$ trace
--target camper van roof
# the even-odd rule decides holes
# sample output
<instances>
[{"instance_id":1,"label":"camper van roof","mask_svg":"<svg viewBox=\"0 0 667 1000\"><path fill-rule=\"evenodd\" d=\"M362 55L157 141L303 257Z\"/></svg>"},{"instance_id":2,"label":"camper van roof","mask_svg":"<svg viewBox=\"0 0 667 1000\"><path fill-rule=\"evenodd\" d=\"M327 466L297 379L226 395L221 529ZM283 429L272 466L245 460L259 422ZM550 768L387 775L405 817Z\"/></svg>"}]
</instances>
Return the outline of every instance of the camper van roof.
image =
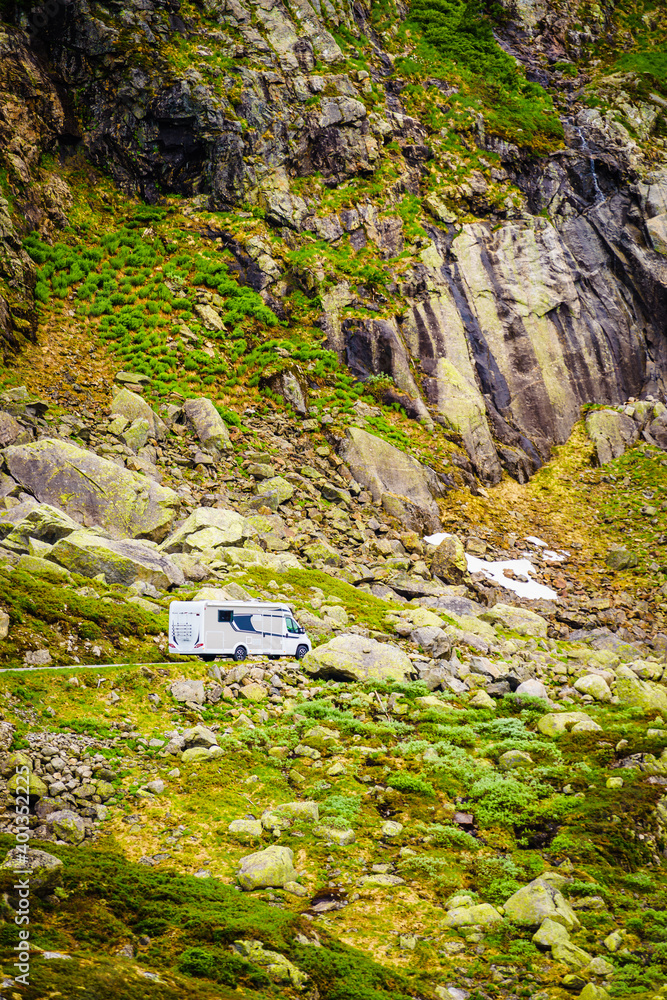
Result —
<instances>
[{"instance_id":1,"label":"camper van roof","mask_svg":"<svg viewBox=\"0 0 667 1000\"><path fill-rule=\"evenodd\" d=\"M265 607L276 608L291 611L290 606L283 602L277 602L267 601L253 598L244 600L240 599L222 600L208 599L201 602L206 606L225 606L232 605L234 606L256 604Z\"/></svg>"}]
</instances>

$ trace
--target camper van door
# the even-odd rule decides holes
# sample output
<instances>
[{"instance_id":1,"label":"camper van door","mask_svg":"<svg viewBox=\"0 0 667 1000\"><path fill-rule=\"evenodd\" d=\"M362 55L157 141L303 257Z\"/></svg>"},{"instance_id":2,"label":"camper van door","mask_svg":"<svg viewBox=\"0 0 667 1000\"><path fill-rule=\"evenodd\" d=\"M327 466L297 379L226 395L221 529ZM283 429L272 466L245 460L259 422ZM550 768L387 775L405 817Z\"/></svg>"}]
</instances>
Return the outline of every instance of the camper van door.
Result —
<instances>
[{"instance_id":1,"label":"camper van door","mask_svg":"<svg viewBox=\"0 0 667 1000\"><path fill-rule=\"evenodd\" d=\"M272 610L263 615L264 650L278 653L282 651L283 637L283 623L284 617L283 613L278 610Z\"/></svg>"}]
</instances>

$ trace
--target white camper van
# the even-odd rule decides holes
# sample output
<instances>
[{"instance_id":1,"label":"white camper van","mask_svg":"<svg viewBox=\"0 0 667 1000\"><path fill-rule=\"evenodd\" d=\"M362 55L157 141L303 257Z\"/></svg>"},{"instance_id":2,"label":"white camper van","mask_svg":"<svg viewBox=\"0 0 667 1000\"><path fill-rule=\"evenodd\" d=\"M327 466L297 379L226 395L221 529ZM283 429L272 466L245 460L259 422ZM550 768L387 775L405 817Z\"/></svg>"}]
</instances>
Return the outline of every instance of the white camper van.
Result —
<instances>
[{"instance_id":1,"label":"white camper van","mask_svg":"<svg viewBox=\"0 0 667 1000\"><path fill-rule=\"evenodd\" d=\"M170 604L169 627L169 648L171 653L195 655L206 661L212 661L217 655L241 661L253 654L266 656L275 659L285 655L301 659L312 647L311 641L303 628L298 625L289 606L256 600L240 601L175 601Z\"/></svg>"}]
</instances>

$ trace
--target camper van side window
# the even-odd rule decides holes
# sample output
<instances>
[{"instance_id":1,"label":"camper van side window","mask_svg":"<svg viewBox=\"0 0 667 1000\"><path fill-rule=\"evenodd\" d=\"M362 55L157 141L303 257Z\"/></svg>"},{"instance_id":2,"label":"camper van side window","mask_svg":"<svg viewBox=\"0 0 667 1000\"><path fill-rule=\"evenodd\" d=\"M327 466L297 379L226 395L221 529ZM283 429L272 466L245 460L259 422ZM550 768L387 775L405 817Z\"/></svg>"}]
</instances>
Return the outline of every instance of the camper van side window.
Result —
<instances>
[{"instance_id":1,"label":"camper van side window","mask_svg":"<svg viewBox=\"0 0 667 1000\"><path fill-rule=\"evenodd\" d=\"M224 622L229 623L233 621L233 617L234 613L233 610L218 610L218 622Z\"/></svg>"},{"instance_id":2,"label":"camper van side window","mask_svg":"<svg viewBox=\"0 0 667 1000\"><path fill-rule=\"evenodd\" d=\"M287 632L298 632L298 628L295 622L292 618L288 617L286 619Z\"/></svg>"}]
</instances>

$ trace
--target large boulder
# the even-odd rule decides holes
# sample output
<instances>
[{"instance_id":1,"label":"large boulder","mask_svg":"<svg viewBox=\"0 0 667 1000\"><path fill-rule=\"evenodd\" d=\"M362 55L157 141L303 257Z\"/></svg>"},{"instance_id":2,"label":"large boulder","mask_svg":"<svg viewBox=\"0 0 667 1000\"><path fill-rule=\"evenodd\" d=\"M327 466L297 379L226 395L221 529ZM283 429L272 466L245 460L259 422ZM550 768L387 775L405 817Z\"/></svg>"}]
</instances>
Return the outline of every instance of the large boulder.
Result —
<instances>
[{"instance_id":1,"label":"large boulder","mask_svg":"<svg viewBox=\"0 0 667 1000\"><path fill-rule=\"evenodd\" d=\"M29 877L31 890L39 893L51 891L62 883L62 874L63 864L61 860L44 851L26 847L27 848L13 848L8 853L0 866L0 892L11 892L17 878L24 878Z\"/></svg>"},{"instance_id":2,"label":"large boulder","mask_svg":"<svg viewBox=\"0 0 667 1000\"><path fill-rule=\"evenodd\" d=\"M196 679L182 679L172 683L170 689L172 695L177 702L188 703L203 704L205 697L204 681Z\"/></svg>"},{"instance_id":3,"label":"large boulder","mask_svg":"<svg viewBox=\"0 0 667 1000\"><path fill-rule=\"evenodd\" d=\"M467 561L464 546L458 537L454 535L447 535L439 544L433 553L431 563L431 573L447 584L461 584L467 576Z\"/></svg>"},{"instance_id":4,"label":"large boulder","mask_svg":"<svg viewBox=\"0 0 667 1000\"><path fill-rule=\"evenodd\" d=\"M603 465L622 455L627 449L638 438L639 430L632 418L623 413L613 409L604 409L591 412L586 418L585 424L587 432L596 449L599 464Z\"/></svg>"},{"instance_id":5,"label":"large boulder","mask_svg":"<svg viewBox=\"0 0 667 1000\"><path fill-rule=\"evenodd\" d=\"M51 545L82 526L61 510L47 503L38 504L33 501L26 501L7 511L3 511L0 517L0 537L3 537L3 546L17 552L28 552L30 548L29 539L36 539Z\"/></svg>"},{"instance_id":6,"label":"large boulder","mask_svg":"<svg viewBox=\"0 0 667 1000\"><path fill-rule=\"evenodd\" d=\"M56 839L74 845L81 843L85 837L85 825L82 818L76 813L68 809L63 809L50 814L47 819L47 824L51 832Z\"/></svg>"},{"instance_id":7,"label":"large boulder","mask_svg":"<svg viewBox=\"0 0 667 1000\"><path fill-rule=\"evenodd\" d=\"M547 637L548 621L531 610L498 603L486 611L480 616L483 620L525 636Z\"/></svg>"},{"instance_id":8,"label":"large boulder","mask_svg":"<svg viewBox=\"0 0 667 1000\"><path fill-rule=\"evenodd\" d=\"M656 712L667 717L667 688L653 682L640 680L631 668L626 666L620 666L616 673L616 693L621 704L637 707L648 713Z\"/></svg>"},{"instance_id":9,"label":"large boulder","mask_svg":"<svg viewBox=\"0 0 667 1000\"><path fill-rule=\"evenodd\" d=\"M148 543L140 540L120 540L110 539L84 529L79 529L56 543L49 554L49 559L72 571L88 577L94 577L102 573L108 583L118 583L128 586L137 581L144 581L164 591L171 586L183 584L185 579L182 570L167 556Z\"/></svg>"},{"instance_id":10,"label":"large boulder","mask_svg":"<svg viewBox=\"0 0 667 1000\"><path fill-rule=\"evenodd\" d=\"M122 416L132 425L141 420L147 421L148 429L148 437L153 437L160 440L166 436L167 429L165 424L162 420L151 408L142 396L125 388L117 389L111 404L110 411L115 416Z\"/></svg>"},{"instance_id":11,"label":"large boulder","mask_svg":"<svg viewBox=\"0 0 667 1000\"><path fill-rule=\"evenodd\" d=\"M162 542L161 549L166 552L195 552L225 546L242 545L244 540L257 534L256 529L240 514L232 510L222 508L202 507L193 511L183 523Z\"/></svg>"},{"instance_id":12,"label":"large boulder","mask_svg":"<svg viewBox=\"0 0 667 1000\"><path fill-rule=\"evenodd\" d=\"M289 848L273 845L262 851L252 854L241 859L239 872L237 877L239 884L243 890L250 891L257 888L274 887L282 887L287 883L296 881L297 875L293 865L293 853Z\"/></svg>"},{"instance_id":13,"label":"large boulder","mask_svg":"<svg viewBox=\"0 0 667 1000\"><path fill-rule=\"evenodd\" d=\"M574 688L582 694L591 696L594 700L602 702L607 702L611 701L612 697L611 691L604 677L597 674L587 674L577 679L574 684Z\"/></svg>"},{"instance_id":14,"label":"large boulder","mask_svg":"<svg viewBox=\"0 0 667 1000\"><path fill-rule=\"evenodd\" d=\"M227 428L222 418L211 400L205 397L200 397L185 401L183 410L195 433L206 451L216 457L221 457L223 453L232 449L232 445Z\"/></svg>"},{"instance_id":15,"label":"large boulder","mask_svg":"<svg viewBox=\"0 0 667 1000\"><path fill-rule=\"evenodd\" d=\"M452 928L475 926L489 927L502 922L502 917L495 907L487 903L450 908L443 919L444 926Z\"/></svg>"},{"instance_id":16,"label":"large boulder","mask_svg":"<svg viewBox=\"0 0 667 1000\"><path fill-rule=\"evenodd\" d=\"M667 452L667 410L659 414L649 425L646 430L647 434L655 443L658 447Z\"/></svg>"},{"instance_id":17,"label":"large boulder","mask_svg":"<svg viewBox=\"0 0 667 1000\"><path fill-rule=\"evenodd\" d=\"M558 712L548 714L540 718L537 723L537 728L544 736L555 736L570 731L595 731L601 728L584 712Z\"/></svg>"},{"instance_id":18,"label":"large boulder","mask_svg":"<svg viewBox=\"0 0 667 1000\"><path fill-rule=\"evenodd\" d=\"M86 526L99 525L118 537L128 536L160 540L166 536L180 506L180 499L175 492L139 474L123 468L67 441L44 439L34 443L10 446L2 452L12 477L40 501L55 505Z\"/></svg>"},{"instance_id":19,"label":"large boulder","mask_svg":"<svg viewBox=\"0 0 667 1000\"><path fill-rule=\"evenodd\" d=\"M435 498L444 495L445 485L433 470L394 446L360 428L347 428L347 435L340 448L340 456L348 466L355 480L367 488L371 493L375 502L382 502L388 513L405 517L405 526L419 530L437 531L440 527L439 513Z\"/></svg>"},{"instance_id":20,"label":"large boulder","mask_svg":"<svg viewBox=\"0 0 667 1000\"><path fill-rule=\"evenodd\" d=\"M546 879L538 878L514 893L504 904L505 916L514 923L523 927L539 927L546 918L561 924L569 931L576 930L580 925L576 914L559 890Z\"/></svg>"},{"instance_id":21,"label":"large boulder","mask_svg":"<svg viewBox=\"0 0 667 1000\"><path fill-rule=\"evenodd\" d=\"M310 651L303 659L303 668L312 675L321 677L364 682L371 679L379 679L401 681L407 680L413 672L412 661L402 650L390 643L380 643L375 640L352 634L346 634L338 637Z\"/></svg>"}]
</instances>

